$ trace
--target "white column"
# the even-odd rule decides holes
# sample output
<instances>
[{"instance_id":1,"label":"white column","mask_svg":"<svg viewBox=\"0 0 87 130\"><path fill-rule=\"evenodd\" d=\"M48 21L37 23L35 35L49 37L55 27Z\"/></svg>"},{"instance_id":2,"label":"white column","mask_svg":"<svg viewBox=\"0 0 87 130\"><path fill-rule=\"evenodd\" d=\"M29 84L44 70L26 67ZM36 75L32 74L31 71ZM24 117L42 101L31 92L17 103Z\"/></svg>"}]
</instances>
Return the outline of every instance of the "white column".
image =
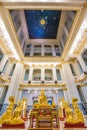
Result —
<instances>
[{"instance_id":1,"label":"white column","mask_svg":"<svg viewBox=\"0 0 87 130\"><path fill-rule=\"evenodd\" d=\"M86 102L86 98L85 93L83 87L80 87L80 91L81 95L82 96L84 101Z\"/></svg>"},{"instance_id":2,"label":"white column","mask_svg":"<svg viewBox=\"0 0 87 130\"><path fill-rule=\"evenodd\" d=\"M64 82L65 80L62 68L58 69L60 70L60 73L62 81Z\"/></svg>"},{"instance_id":3,"label":"white column","mask_svg":"<svg viewBox=\"0 0 87 130\"><path fill-rule=\"evenodd\" d=\"M69 34L67 29L64 25L64 30L67 37L68 37Z\"/></svg>"},{"instance_id":4,"label":"white column","mask_svg":"<svg viewBox=\"0 0 87 130\"><path fill-rule=\"evenodd\" d=\"M85 100L87 103L87 94L86 87L85 88L84 86L80 88L82 89Z\"/></svg>"},{"instance_id":5,"label":"white column","mask_svg":"<svg viewBox=\"0 0 87 130\"><path fill-rule=\"evenodd\" d=\"M5 99L5 103L8 103L8 100L9 96L15 96L15 100L17 100L17 96L19 84L21 80L22 73L23 69L23 64L19 63L17 63L12 77L11 82L9 86L9 88Z\"/></svg>"},{"instance_id":6,"label":"white column","mask_svg":"<svg viewBox=\"0 0 87 130\"><path fill-rule=\"evenodd\" d=\"M67 90L68 89L63 89L64 97L65 100L68 101L69 101Z\"/></svg>"},{"instance_id":7,"label":"white column","mask_svg":"<svg viewBox=\"0 0 87 130\"><path fill-rule=\"evenodd\" d=\"M33 56L34 52L34 45L32 45L30 53L30 56Z\"/></svg>"},{"instance_id":8,"label":"white column","mask_svg":"<svg viewBox=\"0 0 87 130\"><path fill-rule=\"evenodd\" d=\"M8 55L4 55L4 56L1 61L0 64L0 71L2 71L5 64L8 58Z\"/></svg>"},{"instance_id":9,"label":"white column","mask_svg":"<svg viewBox=\"0 0 87 130\"><path fill-rule=\"evenodd\" d=\"M68 63L66 63L62 65L63 73L65 77L65 80L68 94L70 104L71 102L72 104L72 98L74 97L78 98L79 102L80 102L79 94L78 93L74 80L74 78L71 71L70 67Z\"/></svg>"},{"instance_id":10,"label":"white column","mask_svg":"<svg viewBox=\"0 0 87 130\"><path fill-rule=\"evenodd\" d=\"M42 45L41 54L41 56L44 56L44 45Z\"/></svg>"},{"instance_id":11,"label":"white column","mask_svg":"<svg viewBox=\"0 0 87 130\"><path fill-rule=\"evenodd\" d=\"M7 67L7 68L5 72L5 75L9 75L10 72L13 66L12 62L10 60Z\"/></svg>"},{"instance_id":12,"label":"white column","mask_svg":"<svg viewBox=\"0 0 87 130\"><path fill-rule=\"evenodd\" d=\"M52 51L52 56L56 56L56 54L55 50L54 45L51 45Z\"/></svg>"},{"instance_id":13,"label":"white column","mask_svg":"<svg viewBox=\"0 0 87 130\"><path fill-rule=\"evenodd\" d=\"M78 59L83 70L83 71L87 71L87 67L81 55L80 55L76 58Z\"/></svg>"},{"instance_id":14,"label":"white column","mask_svg":"<svg viewBox=\"0 0 87 130\"><path fill-rule=\"evenodd\" d=\"M53 81L57 81L56 69L55 67L52 68L53 74Z\"/></svg>"},{"instance_id":15,"label":"white column","mask_svg":"<svg viewBox=\"0 0 87 130\"><path fill-rule=\"evenodd\" d=\"M44 81L44 68L41 68L41 81Z\"/></svg>"},{"instance_id":16,"label":"white column","mask_svg":"<svg viewBox=\"0 0 87 130\"><path fill-rule=\"evenodd\" d=\"M25 71L24 65L23 67L22 76L21 77L21 81L24 81Z\"/></svg>"},{"instance_id":17,"label":"white column","mask_svg":"<svg viewBox=\"0 0 87 130\"><path fill-rule=\"evenodd\" d=\"M2 94L3 94L4 87L0 87L0 100L2 98Z\"/></svg>"},{"instance_id":18,"label":"white column","mask_svg":"<svg viewBox=\"0 0 87 130\"><path fill-rule=\"evenodd\" d=\"M33 72L33 68L31 66L29 74L29 81L32 81Z\"/></svg>"},{"instance_id":19,"label":"white column","mask_svg":"<svg viewBox=\"0 0 87 130\"><path fill-rule=\"evenodd\" d=\"M19 101L21 100L22 93L22 89L19 88L18 90L17 97L17 104L18 102Z\"/></svg>"}]
</instances>

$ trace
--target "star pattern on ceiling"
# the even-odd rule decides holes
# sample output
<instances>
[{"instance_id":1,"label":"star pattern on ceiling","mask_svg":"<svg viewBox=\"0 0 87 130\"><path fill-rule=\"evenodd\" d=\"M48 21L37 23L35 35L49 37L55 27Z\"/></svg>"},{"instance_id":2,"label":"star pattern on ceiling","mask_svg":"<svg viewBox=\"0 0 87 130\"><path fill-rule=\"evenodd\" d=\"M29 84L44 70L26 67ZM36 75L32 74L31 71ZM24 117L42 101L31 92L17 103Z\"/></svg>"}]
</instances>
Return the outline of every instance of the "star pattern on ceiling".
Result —
<instances>
[{"instance_id":1,"label":"star pattern on ceiling","mask_svg":"<svg viewBox=\"0 0 87 130\"><path fill-rule=\"evenodd\" d=\"M54 10L27 10L23 11L25 12L26 21L28 29L29 37L31 39L56 39L58 30L59 23L61 14L61 11L57 10L58 11Z\"/></svg>"}]
</instances>

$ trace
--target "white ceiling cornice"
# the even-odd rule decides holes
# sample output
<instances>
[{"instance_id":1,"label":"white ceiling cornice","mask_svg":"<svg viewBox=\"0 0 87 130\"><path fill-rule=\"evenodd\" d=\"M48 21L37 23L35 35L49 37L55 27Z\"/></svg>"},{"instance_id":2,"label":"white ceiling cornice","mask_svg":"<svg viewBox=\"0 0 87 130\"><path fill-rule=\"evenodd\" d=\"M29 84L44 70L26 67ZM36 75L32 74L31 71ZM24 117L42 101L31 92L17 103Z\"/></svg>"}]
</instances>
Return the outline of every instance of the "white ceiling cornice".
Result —
<instances>
[{"instance_id":1,"label":"white ceiling cornice","mask_svg":"<svg viewBox=\"0 0 87 130\"><path fill-rule=\"evenodd\" d=\"M70 0L61 0L63 1L59 0L4 0L4 4L6 2L29 2L30 3L31 2L36 3L40 2L41 3L76 3L74 4L78 3L76 4L81 3L85 3L87 1L85 0L72 0L74 1ZM3 2L3 0L0 1Z\"/></svg>"},{"instance_id":2,"label":"white ceiling cornice","mask_svg":"<svg viewBox=\"0 0 87 130\"><path fill-rule=\"evenodd\" d=\"M37 9L47 9L45 10L49 9L47 10L51 9L52 11L52 9L57 10L77 10L81 8L83 5L84 7L85 1L83 0L83 2L68 2L70 3L66 2L2 2L1 5L3 5L5 8L10 9L34 9L32 8Z\"/></svg>"}]
</instances>

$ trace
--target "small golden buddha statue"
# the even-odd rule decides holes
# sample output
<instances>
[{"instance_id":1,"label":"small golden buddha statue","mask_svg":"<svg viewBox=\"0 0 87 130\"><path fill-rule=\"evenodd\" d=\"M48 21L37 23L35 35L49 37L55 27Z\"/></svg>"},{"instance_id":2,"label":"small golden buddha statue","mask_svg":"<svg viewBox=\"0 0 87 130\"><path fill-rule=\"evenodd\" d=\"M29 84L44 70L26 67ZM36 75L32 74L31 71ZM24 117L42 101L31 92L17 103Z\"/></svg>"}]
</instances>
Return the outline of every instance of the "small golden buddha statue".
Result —
<instances>
[{"instance_id":1,"label":"small golden buddha statue","mask_svg":"<svg viewBox=\"0 0 87 130\"><path fill-rule=\"evenodd\" d=\"M24 124L24 120L22 118L21 120L22 112L22 102L20 101L19 100L18 105L14 111L14 115L12 119L10 120L9 124Z\"/></svg>"},{"instance_id":2,"label":"small golden buddha statue","mask_svg":"<svg viewBox=\"0 0 87 130\"><path fill-rule=\"evenodd\" d=\"M79 107L77 101L78 103L78 99L76 98L72 98L72 104L74 109L75 117L78 123L79 122L83 122L84 124L84 118L82 113Z\"/></svg>"},{"instance_id":3,"label":"small golden buddha statue","mask_svg":"<svg viewBox=\"0 0 87 130\"><path fill-rule=\"evenodd\" d=\"M66 122L70 122L68 123L73 122L74 118L74 116L73 111L69 105L69 102L66 102L65 107L66 120Z\"/></svg>"},{"instance_id":4,"label":"small golden buddha statue","mask_svg":"<svg viewBox=\"0 0 87 130\"><path fill-rule=\"evenodd\" d=\"M7 123L9 123L11 120L13 116L12 111L12 110L8 108L7 107L6 112L5 111L0 119L0 124Z\"/></svg>"},{"instance_id":5,"label":"small golden buddha statue","mask_svg":"<svg viewBox=\"0 0 87 130\"><path fill-rule=\"evenodd\" d=\"M9 104L6 109L6 113L5 111L0 119L0 124L8 122L10 122L11 118L12 120L13 112L14 108L15 100L14 96L10 96L9 99Z\"/></svg>"},{"instance_id":6,"label":"small golden buddha statue","mask_svg":"<svg viewBox=\"0 0 87 130\"><path fill-rule=\"evenodd\" d=\"M65 108L66 114L66 123L69 124L78 125L80 123L84 124L84 120L82 112L80 111L77 101L78 103L78 99L77 98L73 98L72 100L73 110L70 108L68 104L67 103Z\"/></svg>"}]
</instances>

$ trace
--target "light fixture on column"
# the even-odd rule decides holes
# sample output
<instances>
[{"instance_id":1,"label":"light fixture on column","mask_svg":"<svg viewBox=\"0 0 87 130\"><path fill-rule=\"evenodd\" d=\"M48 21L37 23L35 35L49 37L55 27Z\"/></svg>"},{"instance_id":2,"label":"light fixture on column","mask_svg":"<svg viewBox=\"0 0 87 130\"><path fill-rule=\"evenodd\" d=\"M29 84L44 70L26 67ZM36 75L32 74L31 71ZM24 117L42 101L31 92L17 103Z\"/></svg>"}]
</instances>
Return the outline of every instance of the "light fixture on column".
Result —
<instances>
[{"instance_id":1,"label":"light fixture on column","mask_svg":"<svg viewBox=\"0 0 87 130\"><path fill-rule=\"evenodd\" d=\"M28 93L30 93L30 90L28 90Z\"/></svg>"},{"instance_id":2,"label":"light fixture on column","mask_svg":"<svg viewBox=\"0 0 87 130\"><path fill-rule=\"evenodd\" d=\"M58 93L58 90L56 90L56 93Z\"/></svg>"},{"instance_id":3,"label":"light fixture on column","mask_svg":"<svg viewBox=\"0 0 87 130\"><path fill-rule=\"evenodd\" d=\"M37 90L35 90L35 93L37 93Z\"/></svg>"},{"instance_id":4,"label":"light fixture on column","mask_svg":"<svg viewBox=\"0 0 87 130\"><path fill-rule=\"evenodd\" d=\"M51 93L51 90L49 90L49 93Z\"/></svg>"}]
</instances>

